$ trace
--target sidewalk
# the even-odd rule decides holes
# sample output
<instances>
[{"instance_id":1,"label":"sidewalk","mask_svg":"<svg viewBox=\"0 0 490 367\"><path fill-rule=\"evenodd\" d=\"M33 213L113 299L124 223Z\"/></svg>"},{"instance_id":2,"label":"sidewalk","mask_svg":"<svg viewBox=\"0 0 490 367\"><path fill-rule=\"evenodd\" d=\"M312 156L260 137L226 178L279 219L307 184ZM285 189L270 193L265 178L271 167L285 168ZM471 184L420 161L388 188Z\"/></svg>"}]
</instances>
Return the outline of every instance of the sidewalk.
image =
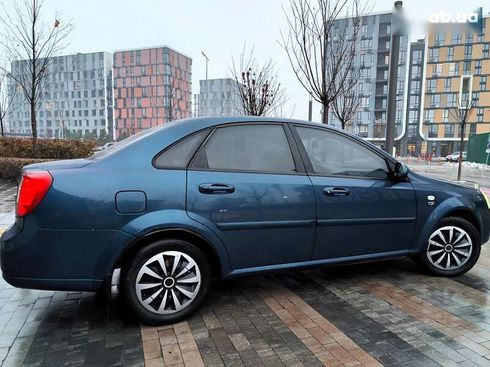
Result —
<instances>
[{"instance_id":1,"label":"sidewalk","mask_svg":"<svg viewBox=\"0 0 490 367\"><path fill-rule=\"evenodd\" d=\"M0 279L0 366L168 366L172 367L229 366L396 366L431 367L440 366L465 367L490 366L490 308L488 302L490 291L490 247L483 246L479 263L467 274L454 278L431 277L424 274L408 259L324 269L307 270L255 276L214 283L204 306L187 320L176 324L157 327L141 325L129 314L122 298L113 298L109 303L92 293L43 291L13 288ZM11 187L0 192L1 207L9 211L13 209L12 196L16 189Z\"/></svg>"}]
</instances>

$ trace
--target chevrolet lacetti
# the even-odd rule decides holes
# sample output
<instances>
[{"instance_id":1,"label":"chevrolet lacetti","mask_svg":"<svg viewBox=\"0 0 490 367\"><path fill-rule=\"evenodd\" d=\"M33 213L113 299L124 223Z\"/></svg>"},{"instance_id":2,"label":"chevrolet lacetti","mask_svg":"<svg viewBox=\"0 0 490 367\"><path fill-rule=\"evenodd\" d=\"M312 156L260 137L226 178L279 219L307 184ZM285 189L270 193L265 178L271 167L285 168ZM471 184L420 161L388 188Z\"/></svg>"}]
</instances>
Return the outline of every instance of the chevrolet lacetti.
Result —
<instances>
[{"instance_id":1,"label":"chevrolet lacetti","mask_svg":"<svg viewBox=\"0 0 490 367\"><path fill-rule=\"evenodd\" d=\"M455 276L470 270L478 260L481 245L489 239L490 215L488 198L480 190L424 177L412 172L383 151L355 136L318 124L289 120L246 117L189 119L167 124L133 136L89 158L35 164L24 168L17 198L15 223L1 237L1 266L6 282L18 287L43 289L96 291L109 284L115 269L120 269L120 286L132 310L146 323L157 324L181 320L197 309L205 297L212 278L225 278L265 271L405 257L411 257L434 275Z\"/></svg>"}]
</instances>

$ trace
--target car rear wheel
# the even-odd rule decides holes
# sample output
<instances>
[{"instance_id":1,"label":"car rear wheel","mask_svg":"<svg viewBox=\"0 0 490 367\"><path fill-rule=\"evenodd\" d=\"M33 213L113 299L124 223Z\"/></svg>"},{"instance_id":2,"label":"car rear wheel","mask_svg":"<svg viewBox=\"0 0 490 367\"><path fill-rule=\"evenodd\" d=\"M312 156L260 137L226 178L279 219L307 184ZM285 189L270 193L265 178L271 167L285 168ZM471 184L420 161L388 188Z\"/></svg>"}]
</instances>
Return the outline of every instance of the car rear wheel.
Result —
<instances>
[{"instance_id":1,"label":"car rear wheel","mask_svg":"<svg viewBox=\"0 0 490 367\"><path fill-rule=\"evenodd\" d=\"M205 255L197 248L188 242L177 240L162 240L144 247L137 255L127 270L124 285L124 291L128 302L135 313L144 323L156 325L160 324L173 323L186 318L199 307L205 297L209 287L211 275L210 267Z\"/></svg>"},{"instance_id":2,"label":"car rear wheel","mask_svg":"<svg viewBox=\"0 0 490 367\"><path fill-rule=\"evenodd\" d=\"M444 276L455 276L463 274L472 268L476 263L479 257L481 244L480 243L478 231L471 223L461 218L455 217L451 217L443 219L429 237L428 241L423 252L419 254L418 261L430 272L435 275Z\"/></svg>"}]
</instances>

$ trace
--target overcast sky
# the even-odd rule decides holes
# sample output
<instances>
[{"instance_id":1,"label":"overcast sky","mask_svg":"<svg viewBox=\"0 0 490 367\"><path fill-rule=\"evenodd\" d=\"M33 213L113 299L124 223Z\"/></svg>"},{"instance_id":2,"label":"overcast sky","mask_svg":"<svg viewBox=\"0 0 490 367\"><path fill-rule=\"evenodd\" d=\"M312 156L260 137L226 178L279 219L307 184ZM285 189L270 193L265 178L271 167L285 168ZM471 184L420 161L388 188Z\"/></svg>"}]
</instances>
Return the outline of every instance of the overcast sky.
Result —
<instances>
[{"instance_id":1,"label":"overcast sky","mask_svg":"<svg viewBox=\"0 0 490 367\"><path fill-rule=\"evenodd\" d=\"M89 0L45 0L44 15L50 19L57 9L62 19L70 19L75 27L70 37L70 44L65 53L104 51L110 52L120 49L167 45L193 58L193 93L199 93L199 80L205 78L205 63L200 51L205 52L210 59L209 68L209 78L226 78L232 55L238 57L245 43L255 48L255 54L259 62L272 57L278 68L278 77L285 87L290 98L285 111L288 115L292 113L294 118L307 119L308 96L294 76L284 51L279 45L280 30L286 30L284 11L288 6L288 0ZM443 10L450 12L469 12L482 5L484 14L490 11L482 0L449 1L445 0L404 0L405 15L416 24L421 24L431 12ZM390 11L394 5L392 0L377 0L373 6L373 11ZM412 40L420 38L423 31L420 26L413 26ZM320 105L314 104L314 119L319 120L320 114ZM8 7L17 0L4 0L4 4Z\"/></svg>"}]
</instances>

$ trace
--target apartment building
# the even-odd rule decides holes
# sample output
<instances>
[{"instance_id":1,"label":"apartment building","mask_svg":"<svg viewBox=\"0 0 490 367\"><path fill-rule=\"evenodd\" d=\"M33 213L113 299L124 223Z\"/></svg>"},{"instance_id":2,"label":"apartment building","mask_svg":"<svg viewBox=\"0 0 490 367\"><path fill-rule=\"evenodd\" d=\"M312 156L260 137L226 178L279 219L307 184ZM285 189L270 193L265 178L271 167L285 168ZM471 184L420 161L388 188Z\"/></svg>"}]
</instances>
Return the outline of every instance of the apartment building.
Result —
<instances>
[{"instance_id":1,"label":"apartment building","mask_svg":"<svg viewBox=\"0 0 490 367\"><path fill-rule=\"evenodd\" d=\"M462 25L452 24L443 29L439 28L433 28L427 37L425 73L422 98L423 104L423 109L419 127L420 133L425 142L422 151L437 156L443 156L459 150L461 133L457 117L458 107L467 106L467 101L472 98L474 106L469 114L468 123L465 133L465 141L470 134L490 132L490 93L488 81L490 73L490 17L486 16L482 19L483 27L481 31L476 32L470 29L463 29Z\"/></svg>"},{"instance_id":2,"label":"apartment building","mask_svg":"<svg viewBox=\"0 0 490 367\"><path fill-rule=\"evenodd\" d=\"M360 35L357 47L359 51L356 56L355 67L361 68L358 85L359 107L351 127L353 132L379 146L383 145L386 137L387 113L389 108L396 108L395 119L395 138L398 143L405 133L406 93L405 87L408 74L409 35L405 27L399 33L399 42L397 47L392 47L392 32L399 27L399 18L395 11L375 13L362 17ZM388 81L390 73L390 61L392 53L398 53L398 62L396 68L396 79L394 85L396 85L396 101L394 106L388 106ZM346 29L345 22L351 23L351 19L338 19L334 27L341 30ZM340 125L330 109L329 116L329 124Z\"/></svg>"},{"instance_id":3,"label":"apartment building","mask_svg":"<svg viewBox=\"0 0 490 367\"><path fill-rule=\"evenodd\" d=\"M113 57L115 124L115 138L122 136L127 136L172 120L190 117L192 113L191 78L192 59L166 46L140 49L123 50L115 52Z\"/></svg>"},{"instance_id":4,"label":"apartment building","mask_svg":"<svg viewBox=\"0 0 490 367\"><path fill-rule=\"evenodd\" d=\"M222 79L216 79L200 80L200 91L198 101L198 106L199 116L229 116L238 115L241 113L237 108L239 100L237 92L237 81L230 78L224 78Z\"/></svg>"},{"instance_id":5,"label":"apartment building","mask_svg":"<svg viewBox=\"0 0 490 367\"><path fill-rule=\"evenodd\" d=\"M57 138L90 136L94 138L111 132L113 120L112 91L112 54L105 52L96 52L54 57L48 64L48 74L42 87L43 93L37 112L37 128L39 137ZM25 73L28 69L26 60L12 62L11 67L12 73L17 77L9 79L9 93L15 96L9 116L9 123L8 132L17 135L31 135L30 107L21 91L21 86L17 84L16 79L19 80L20 73Z\"/></svg>"}]
</instances>

